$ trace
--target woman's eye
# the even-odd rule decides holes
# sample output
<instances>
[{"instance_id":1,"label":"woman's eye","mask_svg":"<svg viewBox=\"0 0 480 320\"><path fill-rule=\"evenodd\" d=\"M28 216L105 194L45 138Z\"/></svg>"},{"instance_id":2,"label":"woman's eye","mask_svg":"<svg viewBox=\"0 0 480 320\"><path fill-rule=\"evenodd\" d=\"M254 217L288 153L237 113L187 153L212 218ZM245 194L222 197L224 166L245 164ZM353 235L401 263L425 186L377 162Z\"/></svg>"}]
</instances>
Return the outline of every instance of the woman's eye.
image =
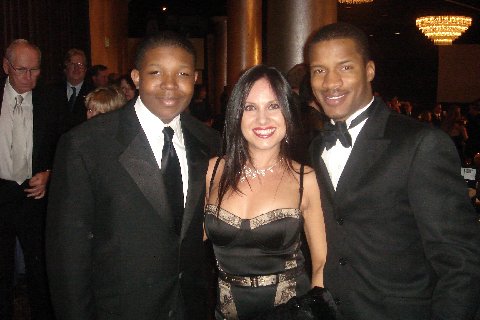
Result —
<instances>
[{"instance_id":1,"label":"woman's eye","mask_svg":"<svg viewBox=\"0 0 480 320\"><path fill-rule=\"evenodd\" d=\"M244 111L250 111L255 110L255 107L252 105L245 105L244 107Z\"/></svg>"},{"instance_id":2,"label":"woman's eye","mask_svg":"<svg viewBox=\"0 0 480 320\"><path fill-rule=\"evenodd\" d=\"M276 103L271 104L269 105L269 109L272 110L279 109L280 107L280 105Z\"/></svg>"}]
</instances>

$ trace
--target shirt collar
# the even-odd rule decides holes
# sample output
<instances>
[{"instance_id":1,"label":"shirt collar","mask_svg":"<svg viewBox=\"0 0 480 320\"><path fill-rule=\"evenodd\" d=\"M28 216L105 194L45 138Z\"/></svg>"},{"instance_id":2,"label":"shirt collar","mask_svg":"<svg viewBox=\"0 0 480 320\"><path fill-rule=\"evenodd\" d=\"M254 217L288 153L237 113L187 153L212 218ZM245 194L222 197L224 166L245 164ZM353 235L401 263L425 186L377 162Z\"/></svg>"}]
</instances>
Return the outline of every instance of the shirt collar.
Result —
<instances>
[{"instance_id":1,"label":"shirt collar","mask_svg":"<svg viewBox=\"0 0 480 320\"><path fill-rule=\"evenodd\" d=\"M25 92L21 94L17 93L15 89L12 86L9 80L9 77L7 77L7 79L4 90L8 93L11 99L14 99L17 95L21 95L24 99L24 101L29 101L25 99L29 99L31 95L32 91Z\"/></svg>"},{"instance_id":2,"label":"shirt collar","mask_svg":"<svg viewBox=\"0 0 480 320\"><path fill-rule=\"evenodd\" d=\"M365 106L358 110L349 117L348 117L345 122L348 129L348 126L349 128L350 124L353 120L354 119L364 111L373 103L374 99L374 97L373 96L369 103ZM336 124L335 123L332 119L331 122L332 124Z\"/></svg>"},{"instance_id":3,"label":"shirt collar","mask_svg":"<svg viewBox=\"0 0 480 320\"><path fill-rule=\"evenodd\" d=\"M140 122L143 128L147 135L157 136L162 133L163 128L169 126L174 130L176 136L181 144L183 144L183 135L181 127L180 115L177 115L170 123L166 124L164 123L147 108L139 96L136 101L134 107Z\"/></svg>"},{"instance_id":4,"label":"shirt collar","mask_svg":"<svg viewBox=\"0 0 480 320\"><path fill-rule=\"evenodd\" d=\"M84 82L85 81L83 81L76 85L75 86L71 84L67 81L67 86L69 90L71 87L75 87L77 91L77 95L78 93L78 92L81 88Z\"/></svg>"}]
</instances>

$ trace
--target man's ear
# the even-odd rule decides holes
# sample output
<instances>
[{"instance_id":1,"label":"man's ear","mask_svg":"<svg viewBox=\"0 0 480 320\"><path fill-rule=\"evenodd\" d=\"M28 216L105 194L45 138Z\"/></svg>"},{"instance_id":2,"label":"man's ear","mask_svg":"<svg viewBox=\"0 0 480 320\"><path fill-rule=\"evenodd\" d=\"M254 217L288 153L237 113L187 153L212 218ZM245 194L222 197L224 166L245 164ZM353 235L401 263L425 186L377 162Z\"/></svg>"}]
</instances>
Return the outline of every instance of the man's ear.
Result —
<instances>
[{"instance_id":1,"label":"man's ear","mask_svg":"<svg viewBox=\"0 0 480 320\"><path fill-rule=\"evenodd\" d=\"M139 89L139 83L140 79L139 72L137 69L133 69L131 72L131 77L135 85L136 89Z\"/></svg>"},{"instance_id":2,"label":"man's ear","mask_svg":"<svg viewBox=\"0 0 480 320\"><path fill-rule=\"evenodd\" d=\"M369 61L368 61L366 66L367 78L369 82L373 81L373 80L375 76L375 65L373 61L371 60Z\"/></svg>"},{"instance_id":3,"label":"man's ear","mask_svg":"<svg viewBox=\"0 0 480 320\"><path fill-rule=\"evenodd\" d=\"M8 75L9 74L8 69L8 60L5 58L3 58L3 69L5 73L6 74Z\"/></svg>"}]
</instances>

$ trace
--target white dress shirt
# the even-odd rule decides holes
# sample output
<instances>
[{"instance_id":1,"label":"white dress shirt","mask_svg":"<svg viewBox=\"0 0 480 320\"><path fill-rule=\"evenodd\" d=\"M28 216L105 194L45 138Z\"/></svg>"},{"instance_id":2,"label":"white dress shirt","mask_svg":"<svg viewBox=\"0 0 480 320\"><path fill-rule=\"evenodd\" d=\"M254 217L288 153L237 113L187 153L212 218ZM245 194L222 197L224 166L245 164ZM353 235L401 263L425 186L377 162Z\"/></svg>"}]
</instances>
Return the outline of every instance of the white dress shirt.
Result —
<instances>
[{"instance_id":1,"label":"white dress shirt","mask_svg":"<svg viewBox=\"0 0 480 320\"><path fill-rule=\"evenodd\" d=\"M164 127L170 126L174 130L173 143L176 152L179 159L181 170L183 187L184 201L185 206L188 187L188 165L186 156L186 152L180 120L180 115L174 118L169 124L165 124L144 105L140 98L138 98L134 106L137 116L146 135L150 146L153 152L159 168L161 169L162 150L164 143L164 138L163 131Z\"/></svg>"},{"instance_id":2,"label":"white dress shirt","mask_svg":"<svg viewBox=\"0 0 480 320\"><path fill-rule=\"evenodd\" d=\"M75 87L76 91L76 97L78 97L78 95L82 87L84 81L83 81L76 85L71 85L67 80L67 89L66 87L67 93L67 100L70 100L71 95L73 94L73 90L72 87Z\"/></svg>"},{"instance_id":3,"label":"white dress shirt","mask_svg":"<svg viewBox=\"0 0 480 320\"><path fill-rule=\"evenodd\" d=\"M365 123L368 118L367 118L354 127L348 130L351 136L352 140L352 146L346 148L337 140L335 145L327 151L324 147L322 154L322 158L325 164L333 185L334 189L336 190L339 180L350 155L356 140L363 127ZM372 100L364 107L358 110L353 114L346 120L346 124L347 128L349 127L351 122L371 105L374 100L372 96Z\"/></svg>"},{"instance_id":4,"label":"white dress shirt","mask_svg":"<svg viewBox=\"0 0 480 320\"><path fill-rule=\"evenodd\" d=\"M8 77L5 83L0 118L0 178L2 179L14 181L13 174L13 166L11 154L13 121L13 111L16 102L15 97L19 95L11 85ZM33 139L33 114L32 91L21 94L23 98L22 106L25 119L26 131L27 144L26 151L27 160L29 164L29 177L32 177L32 161Z\"/></svg>"}]
</instances>

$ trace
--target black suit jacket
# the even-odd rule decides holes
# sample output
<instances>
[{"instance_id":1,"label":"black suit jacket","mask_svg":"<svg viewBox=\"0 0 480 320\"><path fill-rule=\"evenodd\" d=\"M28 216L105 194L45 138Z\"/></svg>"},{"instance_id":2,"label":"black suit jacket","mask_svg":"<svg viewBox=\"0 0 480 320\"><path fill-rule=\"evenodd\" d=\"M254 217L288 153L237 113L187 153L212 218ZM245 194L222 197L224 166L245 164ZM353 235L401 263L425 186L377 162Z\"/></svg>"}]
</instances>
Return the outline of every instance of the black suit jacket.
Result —
<instances>
[{"instance_id":1,"label":"black suit jacket","mask_svg":"<svg viewBox=\"0 0 480 320\"><path fill-rule=\"evenodd\" d=\"M322 137L318 136L313 142L311 148L311 158L318 177L327 231L328 253L325 269L325 284L332 292L345 319L365 320L388 319L471 319L480 302L480 228L475 214L468 200L465 183L460 175L460 163L455 149L449 137L438 129L434 129L401 115L393 113L377 98L372 105L374 110L359 134L335 192L321 156L323 150Z\"/></svg>"},{"instance_id":2,"label":"black suit jacket","mask_svg":"<svg viewBox=\"0 0 480 320\"><path fill-rule=\"evenodd\" d=\"M45 99L45 92L39 84L32 92L33 116L33 139L32 162L32 175L52 168L53 159L58 136L55 129L57 126L56 118L52 113L52 111ZM0 114L2 106L4 90L6 78L0 80Z\"/></svg>"},{"instance_id":3,"label":"black suit jacket","mask_svg":"<svg viewBox=\"0 0 480 320\"><path fill-rule=\"evenodd\" d=\"M81 88L77 95L72 112L68 104L67 89L67 82L65 81L54 83L48 86L47 94L48 102L57 117L59 125L58 130L59 134L62 134L76 126L87 120L85 102L85 97L95 88L86 79L83 83Z\"/></svg>"},{"instance_id":4,"label":"black suit jacket","mask_svg":"<svg viewBox=\"0 0 480 320\"><path fill-rule=\"evenodd\" d=\"M181 234L177 235L174 229L173 214L170 209L161 172L134 109L134 100L122 109L92 119L65 134L61 139L57 151L52 182L47 221L47 264L53 302L58 319L81 320L123 319L127 320L204 319L206 300L204 271L203 224L203 214L205 190L205 177L209 158L215 155L220 142L217 134L187 114L181 114L181 122L187 154L189 182Z\"/></svg>"}]
</instances>

